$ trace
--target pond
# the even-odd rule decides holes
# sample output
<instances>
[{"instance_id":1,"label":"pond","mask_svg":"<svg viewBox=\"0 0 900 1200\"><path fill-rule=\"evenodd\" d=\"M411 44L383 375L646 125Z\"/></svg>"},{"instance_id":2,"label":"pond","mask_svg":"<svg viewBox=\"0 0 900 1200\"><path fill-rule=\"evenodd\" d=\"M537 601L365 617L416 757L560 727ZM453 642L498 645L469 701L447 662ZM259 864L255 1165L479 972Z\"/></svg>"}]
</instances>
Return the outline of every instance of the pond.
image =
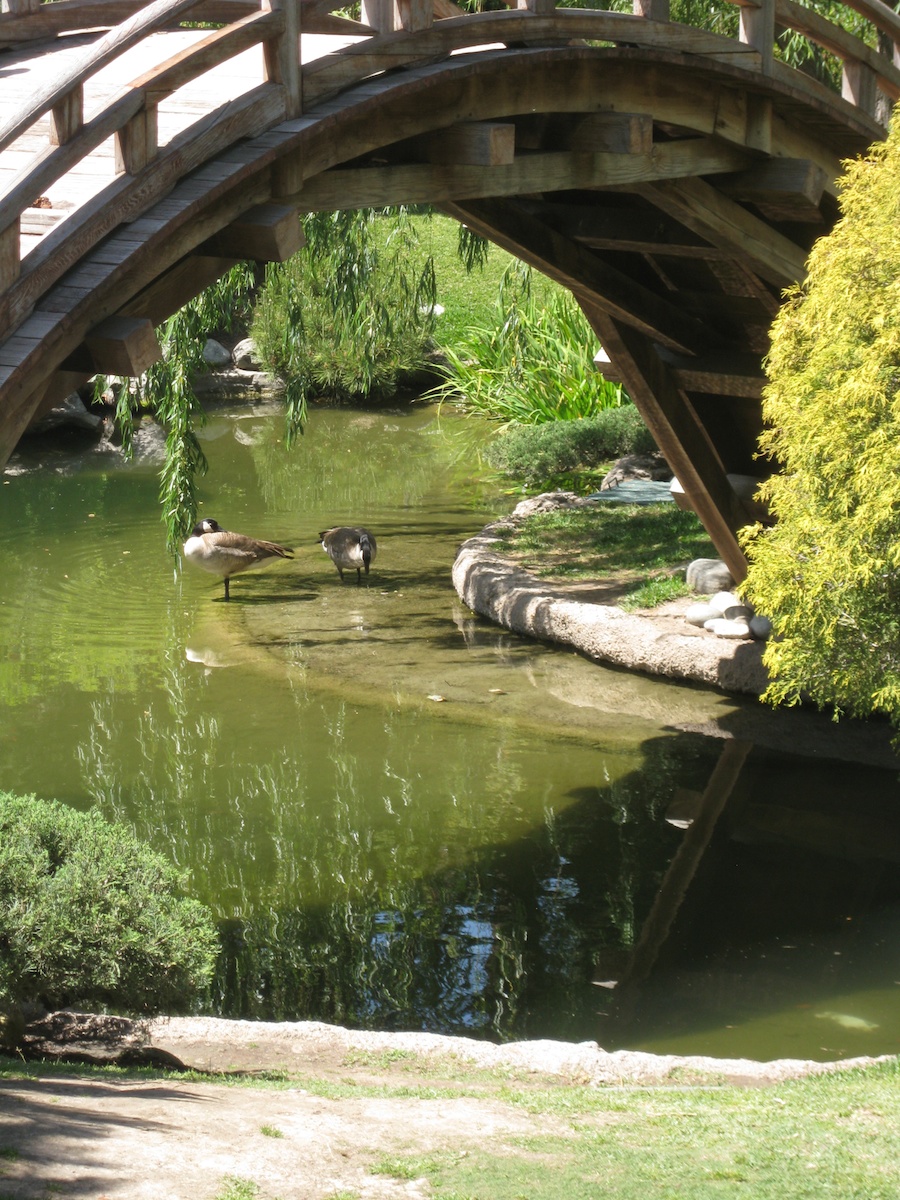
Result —
<instances>
[{"instance_id":1,"label":"pond","mask_svg":"<svg viewBox=\"0 0 900 1200\"><path fill-rule=\"evenodd\" d=\"M548 1037L659 1051L824 1058L900 1051L900 791L884 730L843 737L815 713L770 714L754 701L605 668L563 649L515 637L476 617L458 602L448 576L458 544L515 504L478 464L484 426L426 407L374 411L317 410L298 446L287 452L277 409L235 407L213 410L202 436L210 470L201 482L202 513L230 528L294 546L295 560L233 579L228 605L217 579L167 556L157 501L157 463L151 454L127 465L113 452L90 451L73 460L18 455L0 485L1 788L101 809L173 859L219 920L223 944L210 1010L228 1017L325 1020L365 1028L461 1033L498 1040ZM366 523L378 537L378 556L366 583L342 582L318 543L317 532L336 523Z\"/></svg>"}]
</instances>

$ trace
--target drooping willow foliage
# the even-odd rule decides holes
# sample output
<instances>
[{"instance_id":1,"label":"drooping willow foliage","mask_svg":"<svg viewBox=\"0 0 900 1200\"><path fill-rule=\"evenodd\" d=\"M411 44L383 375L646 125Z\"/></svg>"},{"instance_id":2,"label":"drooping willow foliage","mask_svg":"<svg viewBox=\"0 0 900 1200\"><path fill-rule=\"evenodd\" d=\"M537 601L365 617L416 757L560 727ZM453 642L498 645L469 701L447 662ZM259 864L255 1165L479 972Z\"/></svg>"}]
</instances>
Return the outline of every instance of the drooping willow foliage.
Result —
<instances>
[{"instance_id":1,"label":"drooping willow foliage","mask_svg":"<svg viewBox=\"0 0 900 1200\"><path fill-rule=\"evenodd\" d=\"M420 248L415 228L406 209L313 213L305 219L306 248L286 263L270 265L255 310L251 331L262 361L284 381L289 445L303 429L310 399L317 398L339 402L364 397L376 399L394 394L410 374L424 364L432 344L436 291L433 259Z\"/></svg>"},{"instance_id":2,"label":"drooping willow foliage","mask_svg":"<svg viewBox=\"0 0 900 1200\"><path fill-rule=\"evenodd\" d=\"M193 376L207 369L202 355L207 335L212 330L232 331L240 321L248 319L256 283L253 265L242 262L173 315L157 331L164 356L130 388L119 390L116 415L126 454L131 452L135 406L149 410L166 431L166 456L160 479L160 499L168 546L175 551L193 525L197 508L196 480L206 471L206 461L195 432L204 419L191 382Z\"/></svg>"},{"instance_id":3,"label":"drooping willow foliage","mask_svg":"<svg viewBox=\"0 0 900 1200\"><path fill-rule=\"evenodd\" d=\"M435 283L432 259L421 252L406 209L354 211L308 215L304 222L307 246L288 262L270 266L261 282L251 264L240 264L168 319L157 331L164 355L135 385L119 390L117 416L126 453L131 449L135 408L149 410L166 430L166 454L160 482L160 498L169 549L175 552L193 525L197 508L197 483L207 465L195 431L204 419L191 380L207 369L202 352L209 333L251 326L263 362L284 381L288 443L303 430L310 398L341 400L392 394L404 376L423 364L430 347L434 321Z\"/></svg>"}]
</instances>

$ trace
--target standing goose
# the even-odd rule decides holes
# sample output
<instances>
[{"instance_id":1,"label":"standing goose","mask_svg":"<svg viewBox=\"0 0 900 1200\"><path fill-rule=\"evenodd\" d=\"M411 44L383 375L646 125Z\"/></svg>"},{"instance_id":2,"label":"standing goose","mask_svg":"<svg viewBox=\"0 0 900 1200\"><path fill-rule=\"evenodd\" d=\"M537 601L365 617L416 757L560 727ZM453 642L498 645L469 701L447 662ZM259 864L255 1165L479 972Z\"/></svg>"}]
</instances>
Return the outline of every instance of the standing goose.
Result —
<instances>
[{"instance_id":1,"label":"standing goose","mask_svg":"<svg viewBox=\"0 0 900 1200\"><path fill-rule=\"evenodd\" d=\"M318 536L325 551L334 563L343 583L343 570L356 568L358 586L360 582L362 568L368 576L371 561L375 559L377 551L376 539L369 531L361 527L350 527L340 526L321 532Z\"/></svg>"},{"instance_id":2,"label":"standing goose","mask_svg":"<svg viewBox=\"0 0 900 1200\"><path fill-rule=\"evenodd\" d=\"M224 600L229 601L229 580L232 575L251 569L273 558L293 558L293 550L272 542L261 540L222 529L214 518L206 518L195 525L191 535L184 543L183 552L186 559L202 569L224 577Z\"/></svg>"}]
</instances>

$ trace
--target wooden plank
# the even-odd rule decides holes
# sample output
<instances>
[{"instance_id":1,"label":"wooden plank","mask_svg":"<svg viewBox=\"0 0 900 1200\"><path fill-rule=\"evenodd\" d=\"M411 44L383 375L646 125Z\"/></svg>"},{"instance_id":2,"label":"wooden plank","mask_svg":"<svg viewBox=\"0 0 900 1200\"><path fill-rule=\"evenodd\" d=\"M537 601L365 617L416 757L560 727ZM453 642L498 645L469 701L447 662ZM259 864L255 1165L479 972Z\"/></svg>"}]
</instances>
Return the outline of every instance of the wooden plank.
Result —
<instances>
[{"instance_id":1,"label":"wooden plank","mask_svg":"<svg viewBox=\"0 0 900 1200\"><path fill-rule=\"evenodd\" d=\"M55 0L53 4L43 3L34 15L21 17L8 13L0 14L0 46L18 46L31 41L39 41L57 37L60 33L107 28L117 25L139 12L145 5L144 0ZM301 0L303 32L319 34L371 34L372 30L359 22L342 16L332 15L328 7L342 8L341 0L334 4L332 0ZM197 22L228 25L260 13L256 0L198 0L191 13L191 19ZM455 15L460 15L460 10L448 0L440 0L443 11L452 7ZM164 23L160 28L180 31L178 20Z\"/></svg>"},{"instance_id":2,"label":"wooden plank","mask_svg":"<svg viewBox=\"0 0 900 1200\"><path fill-rule=\"evenodd\" d=\"M601 343L615 363L624 384L702 523L734 578L740 582L747 573L747 562L735 532L751 521L751 516L738 499L728 481L725 469L694 411L649 339L638 330L619 321L598 307L582 302L582 306Z\"/></svg>"},{"instance_id":3,"label":"wooden plank","mask_svg":"<svg viewBox=\"0 0 900 1200\"><path fill-rule=\"evenodd\" d=\"M415 148L428 163L493 167L511 164L515 157L516 128L514 124L484 121L462 122L416 139Z\"/></svg>"},{"instance_id":4,"label":"wooden plank","mask_svg":"<svg viewBox=\"0 0 900 1200\"><path fill-rule=\"evenodd\" d=\"M89 78L155 29L188 11L198 0L155 0L132 19L113 29L103 38L73 58L60 78L52 78L33 93L27 106L0 124L0 150L5 148L40 117L62 101Z\"/></svg>"},{"instance_id":5,"label":"wooden plank","mask_svg":"<svg viewBox=\"0 0 900 1200\"><path fill-rule=\"evenodd\" d=\"M156 327L232 268L240 260L195 254L190 254L160 276L156 280L123 306L121 314L147 318Z\"/></svg>"},{"instance_id":6,"label":"wooden plank","mask_svg":"<svg viewBox=\"0 0 900 1200\"><path fill-rule=\"evenodd\" d=\"M431 27L434 15L432 0L397 0L399 28L412 32L418 32Z\"/></svg>"},{"instance_id":7,"label":"wooden plank","mask_svg":"<svg viewBox=\"0 0 900 1200\"><path fill-rule=\"evenodd\" d=\"M775 22L775 0L756 0L751 4L743 4L740 9L739 36L741 41L751 46L760 53L760 72L765 75L771 75L774 62Z\"/></svg>"},{"instance_id":8,"label":"wooden plank","mask_svg":"<svg viewBox=\"0 0 900 1200\"><path fill-rule=\"evenodd\" d=\"M603 113L588 113L572 122L565 136L565 147L575 152L641 154L651 154L653 146L653 120L649 114Z\"/></svg>"},{"instance_id":9,"label":"wooden plank","mask_svg":"<svg viewBox=\"0 0 900 1200\"><path fill-rule=\"evenodd\" d=\"M690 392L754 399L760 399L767 380L760 356L732 351L700 355L693 358L675 355L661 347L658 351L660 359L669 366L678 387Z\"/></svg>"},{"instance_id":10,"label":"wooden plank","mask_svg":"<svg viewBox=\"0 0 900 1200\"><path fill-rule=\"evenodd\" d=\"M843 65L842 78L842 97L869 114L875 116L878 93L879 73L869 63L853 60L846 60Z\"/></svg>"},{"instance_id":11,"label":"wooden plank","mask_svg":"<svg viewBox=\"0 0 900 1200\"><path fill-rule=\"evenodd\" d=\"M544 200L533 204L526 202L525 208L540 209L540 218L566 237L596 249L612 249L643 254L663 254L667 256L707 258L719 257L726 253L685 228L678 222L650 206L642 207L641 202L629 194L627 198L628 207L614 206L599 195L593 204L569 204Z\"/></svg>"},{"instance_id":12,"label":"wooden plank","mask_svg":"<svg viewBox=\"0 0 900 1200\"><path fill-rule=\"evenodd\" d=\"M98 116L83 126L77 136L59 146L47 146L41 154L13 179L4 191L0 204L0 228L4 226L22 208L33 202L35 196L46 193L54 183L72 169L74 165L112 135L121 124L140 110L143 100L139 92L122 97Z\"/></svg>"},{"instance_id":13,"label":"wooden plank","mask_svg":"<svg viewBox=\"0 0 900 1200\"><path fill-rule=\"evenodd\" d=\"M494 167L411 165L338 169L311 177L300 191L281 198L309 211L348 209L384 204L442 202L459 199L617 186L631 186L648 181L689 177L700 170L706 176L746 166L748 158L738 149L704 139L660 144L648 155L612 154L535 154L516 158L510 165Z\"/></svg>"},{"instance_id":14,"label":"wooden plank","mask_svg":"<svg viewBox=\"0 0 900 1200\"><path fill-rule=\"evenodd\" d=\"M817 12L791 0L775 0L775 18L777 22L806 36L841 59L845 63L857 63L868 67L886 94L893 100L900 98L900 72L891 61L843 29L827 20Z\"/></svg>"},{"instance_id":15,"label":"wooden plank","mask_svg":"<svg viewBox=\"0 0 900 1200\"><path fill-rule=\"evenodd\" d=\"M41 339L37 337L29 337L21 335L15 335L0 343L0 366L15 366L29 355L34 353L41 346Z\"/></svg>"},{"instance_id":16,"label":"wooden plank","mask_svg":"<svg viewBox=\"0 0 900 1200\"><path fill-rule=\"evenodd\" d=\"M144 92L157 103L180 88L252 47L283 32L285 25L284 13L279 10L260 10L243 18L237 23L226 28L212 31L201 40L185 48L131 81L129 87Z\"/></svg>"},{"instance_id":17,"label":"wooden plank","mask_svg":"<svg viewBox=\"0 0 900 1200\"><path fill-rule=\"evenodd\" d=\"M282 85L285 90L285 117L297 117L302 111L302 87L300 63L300 0L262 0L262 11L267 12L278 12L283 18L283 29L277 36L264 42L265 73L268 81Z\"/></svg>"},{"instance_id":18,"label":"wooden plank","mask_svg":"<svg viewBox=\"0 0 900 1200\"><path fill-rule=\"evenodd\" d=\"M649 20L667 23L670 19L670 7L669 0L633 0L633 14Z\"/></svg>"},{"instance_id":19,"label":"wooden plank","mask_svg":"<svg viewBox=\"0 0 900 1200\"><path fill-rule=\"evenodd\" d=\"M0 461L5 461L24 422L30 417L29 397L50 374L56 362L75 349L99 314L118 314L125 304L196 245L239 216L244 207L264 199L264 181L250 180L238 195L226 194L205 207L185 212L178 223L162 237L151 239L143 245L141 254L118 266L110 266L104 285L98 290L93 289L63 313L53 337L41 344L41 349L20 364L20 369L8 378L5 389L6 408L0 423Z\"/></svg>"},{"instance_id":20,"label":"wooden plank","mask_svg":"<svg viewBox=\"0 0 900 1200\"><path fill-rule=\"evenodd\" d=\"M28 337L34 339L40 339L53 330L57 325L59 318L58 313L48 312L33 312L20 327L20 332L26 332Z\"/></svg>"},{"instance_id":21,"label":"wooden plank","mask_svg":"<svg viewBox=\"0 0 900 1200\"><path fill-rule=\"evenodd\" d=\"M722 195L710 184L699 178L685 178L677 181L639 185L639 193L700 236L723 248L728 249L737 257L752 262L754 271L763 278L781 287L804 280L806 273L806 252L732 200Z\"/></svg>"},{"instance_id":22,"label":"wooden plank","mask_svg":"<svg viewBox=\"0 0 900 1200\"><path fill-rule=\"evenodd\" d=\"M20 224L18 218L0 228L0 293L12 287L19 277L21 268L20 257Z\"/></svg>"},{"instance_id":23,"label":"wooden plank","mask_svg":"<svg viewBox=\"0 0 900 1200\"><path fill-rule=\"evenodd\" d=\"M153 161L158 151L158 125L156 105L148 103L138 114L119 129L115 136L115 174L125 173L133 176L139 174Z\"/></svg>"},{"instance_id":24,"label":"wooden plank","mask_svg":"<svg viewBox=\"0 0 900 1200\"><path fill-rule=\"evenodd\" d=\"M474 14L442 20L414 37L404 33L387 33L344 48L340 55L317 60L304 66L304 95L307 106L375 73L424 60L444 57L453 51L498 42L506 43L583 40L618 42L655 49L681 52L729 61L739 61L750 70L758 64L758 52L733 40L695 30L686 26L650 21L625 13L567 8L555 10L551 16L540 16L515 10ZM707 93L708 104L713 98Z\"/></svg>"},{"instance_id":25,"label":"wooden plank","mask_svg":"<svg viewBox=\"0 0 900 1200\"><path fill-rule=\"evenodd\" d=\"M199 123L200 133L193 131L172 143L154 162L152 170L137 177L122 176L106 188L91 204L84 206L46 236L29 256L29 271L4 295L0 295L0 334L16 324L22 313L31 309L39 298L102 239L118 226L147 209L154 200L169 191L178 178L239 138L248 137L276 121L283 110L282 90L271 85L264 85L232 102Z\"/></svg>"}]
</instances>

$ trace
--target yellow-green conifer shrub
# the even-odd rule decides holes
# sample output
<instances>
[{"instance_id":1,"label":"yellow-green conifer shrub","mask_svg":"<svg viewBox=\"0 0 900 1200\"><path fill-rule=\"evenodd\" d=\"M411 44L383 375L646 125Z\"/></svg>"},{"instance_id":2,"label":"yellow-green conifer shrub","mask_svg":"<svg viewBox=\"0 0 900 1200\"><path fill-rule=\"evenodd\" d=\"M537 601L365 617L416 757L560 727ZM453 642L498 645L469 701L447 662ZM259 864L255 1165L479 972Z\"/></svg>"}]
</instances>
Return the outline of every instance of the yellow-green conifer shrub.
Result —
<instances>
[{"instance_id":1,"label":"yellow-green conifer shrub","mask_svg":"<svg viewBox=\"0 0 900 1200\"><path fill-rule=\"evenodd\" d=\"M772 618L775 636L767 645L766 662L773 679L765 698L774 703L795 703L803 697L853 717L885 712L900 729L900 124L897 120L886 142L875 145L865 158L846 165L841 194L842 217L832 234L819 240L811 253L807 282L793 290L775 322L763 405L767 426L762 445L778 469L763 491L778 521L774 528L747 530L744 543L751 562L746 591L758 611Z\"/></svg>"}]
</instances>

